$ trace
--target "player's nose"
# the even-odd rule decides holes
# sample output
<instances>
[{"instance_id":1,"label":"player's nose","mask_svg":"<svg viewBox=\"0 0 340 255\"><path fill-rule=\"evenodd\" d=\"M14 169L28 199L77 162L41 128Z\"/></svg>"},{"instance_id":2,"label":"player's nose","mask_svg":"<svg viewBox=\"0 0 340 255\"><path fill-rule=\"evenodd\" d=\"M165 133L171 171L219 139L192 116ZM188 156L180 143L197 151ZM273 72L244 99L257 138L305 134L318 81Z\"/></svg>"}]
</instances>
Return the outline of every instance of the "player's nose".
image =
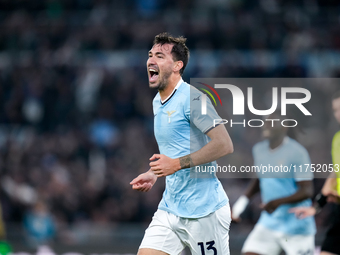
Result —
<instances>
[{"instance_id":1,"label":"player's nose","mask_svg":"<svg viewBox=\"0 0 340 255\"><path fill-rule=\"evenodd\" d=\"M152 65L156 65L156 58L154 56L150 56L147 61L147 67L151 66Z\"/></svg>"}]
</instances>

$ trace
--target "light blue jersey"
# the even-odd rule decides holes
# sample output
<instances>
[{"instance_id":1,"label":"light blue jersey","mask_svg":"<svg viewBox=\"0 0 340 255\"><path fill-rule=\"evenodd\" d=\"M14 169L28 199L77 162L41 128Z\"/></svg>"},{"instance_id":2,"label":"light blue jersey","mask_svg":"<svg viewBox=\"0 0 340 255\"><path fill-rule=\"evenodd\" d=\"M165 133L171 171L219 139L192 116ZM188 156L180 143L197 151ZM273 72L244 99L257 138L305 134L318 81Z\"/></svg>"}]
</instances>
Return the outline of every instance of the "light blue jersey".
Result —
<instances>
[{"instance_id":1,"label":"light blue jersey","mask_svg":"<svg viewBox=\"0 0 340 255\"><path fill-rule=\"evenodd\" d=\"M269 141L267 140L260 142L253 147L254 165L259 166L263 165L279 166L283 165L291 169L287 172L280 172L273 174L266 173L266 176L258 174L260 182L260 186L262 201L265 204L273 200L289 196L297 192L298 188L297 182L307 180L313 180L313 173L309 172L305 173L305 168L303 168L303 173L301 173L298 166L306 164L310 164L310 159L306 149L296 141L290 138L286 137L281 145L277 148L273 150L269 147ZM310 199L307 199L298 203L280 205L271 215L265 211L262 212L258 224L262 225L269 229L291 235L310 235L315 234L316 230L314 217L308 217L304 219L298 219L294 213L289 213L288 210L293 207L302 206L311 206L312 203ZM264 178L267 177L275 177L277 178Z\"/></svg>"},{"instance_id":2,"label":"light blue jersey","mask_svg":"<svg viewBox=\"0 0 340 255\"><path fill-rule=\"evenodd\" d=\"M160 153L172 158L178 158L189 154L200 149L211 140L205 133L213 128L213 120L220 118L209 100L207 100L207 115L201 115L200 108L202 93L198 90L181 80L176 87L172 94L162 103L158 92L153 101L154 121L154 130ZM161 201L158 208L169 212L180 217L187 218L200 218L206 216L222 207L228 203L228 199L222 186L215 174L210 178L192 178L195 168L189 168L187 169L182 169L166 177L166 187ZM216 166L216 162L212 162L207 165Z\"/></svg>"}]
</instances>

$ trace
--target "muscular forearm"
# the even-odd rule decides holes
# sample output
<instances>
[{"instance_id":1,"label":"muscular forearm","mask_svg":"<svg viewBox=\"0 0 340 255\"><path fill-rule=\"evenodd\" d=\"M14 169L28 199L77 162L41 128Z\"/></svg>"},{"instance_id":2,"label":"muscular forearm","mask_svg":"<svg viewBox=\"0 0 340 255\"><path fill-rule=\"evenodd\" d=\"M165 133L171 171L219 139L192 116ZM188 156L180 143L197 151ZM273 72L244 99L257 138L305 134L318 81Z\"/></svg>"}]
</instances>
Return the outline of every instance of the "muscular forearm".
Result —
<instances>
[{"instance_id":1,"label":"muscular forearm","mask_svg":"<svg viewBox=\"0 0 340 255\"><path fill-rule=\"evenodd\" d=\"M306 199L311 198L313 193L313 189L307 190L309 189L305 188L303 189L299 189L297 192L290 196L278 199L278 200L281 205L283 204L287 204L300 202Z\"/></svg>"},{"instance_id":2,"label":"muscular forearm","mask_svg":"<svg viewBox=\"0 0 340 255\"><path fill-rule=\"evenodd\" d=\"M270 213L274 212L280 205L286 204L290 204L299 202L311 197L313 194L313 189L312 182L310 181L302 181L297 183L299 188L296 193L292 194L291 196L285 197L270 201L267 204L263 205L263 209Z\"/></svg>"},{"instance_id":3,"label":"muscular forearm","mask_svg":"<svg viewBox=\"0 0 340 255\"><path fill-rule=\"evenodd\" d=\"M229 136L222 124L214 129L220 129L209 135L212 139L211 141L199 150L191 154L179 158L180 166L181 169L187 168L208 163L233 152L233 145L231 140Z\"/></svg>"},{"instance_id":4,"label":"muscular forearm","mask_svg":"<svg viewBox=\"0 0 340 255\"><path fill-rule=\"evenodd\" d=\"M233 151L228 152L225 150L223 150L223 146L220 146L220 144L216 144L212 142L211 142L200 149L200 150L188 155L179 158L180 162L181 169L191 167L208 163L213 161L232 152Z\"/></svg>"},{"instance_id":5,"label":"muscular forearm","mask_svg":"<svg viewBox=\"0 0 340 255\"><path fill-rule=\"evenodd\" d=\"M150 176L155 176L157 179L157 175L155 175L153 171L152 172L151 168L145 173L152 175Z\"/></svg>"},{"instance_id":6,"label":"muscular forearm","mask_svg":"<svg viewBox=\"0 0 340 255\"><path fill-rule=\"evenodd\" d=\"M225 155L233 152L233 146L230 138L224 126L220 125L211 130L207 134L211 139L211 141L199 150L191 154L178 158L173 159L163 154L154 154L150 159L150 170L158 177L166 176L174 174L177 171L187 168L192 167L210 162L215 160Z\"/></svg>"},{"instance_id":7,"label":"muscular forearm","mask_svg":"<svg viewBox=\"0 0 340 255\"><path fill-rule=\"evenodd\" d=\"M333 191L336 191L337 183L336 176L335 172L332 172L328 177L325 182L322 189L322 194L326 196L330 194L332 190Z\"/></svg>"}]
</instances>

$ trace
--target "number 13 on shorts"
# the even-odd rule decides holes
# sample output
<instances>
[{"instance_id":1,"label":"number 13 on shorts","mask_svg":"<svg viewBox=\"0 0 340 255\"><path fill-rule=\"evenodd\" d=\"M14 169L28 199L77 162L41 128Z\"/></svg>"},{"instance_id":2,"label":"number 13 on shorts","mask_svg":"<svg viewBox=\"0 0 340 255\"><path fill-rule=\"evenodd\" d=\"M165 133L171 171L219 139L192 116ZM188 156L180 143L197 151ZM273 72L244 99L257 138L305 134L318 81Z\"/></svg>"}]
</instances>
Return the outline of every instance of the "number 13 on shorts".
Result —
<instances>
[{"instance_id":1,"label":"number 13 on shorts","mask_svg":"<svg viewBox=\"0 0 340 255\"><path fill-rule=\"evenodd\" d=\"M201 250L201 254L204 255L206 255L205 250L209 251L209 250L213 251L213 255L217 255L218 254L216 248L214 246L215 242L213 239L212 241L206 242L206 247L205 247L203 242L198 242L198 246L200 246ZM207 253L207 255L210 255L210 253Z\"/></svg>"}]
</instances>

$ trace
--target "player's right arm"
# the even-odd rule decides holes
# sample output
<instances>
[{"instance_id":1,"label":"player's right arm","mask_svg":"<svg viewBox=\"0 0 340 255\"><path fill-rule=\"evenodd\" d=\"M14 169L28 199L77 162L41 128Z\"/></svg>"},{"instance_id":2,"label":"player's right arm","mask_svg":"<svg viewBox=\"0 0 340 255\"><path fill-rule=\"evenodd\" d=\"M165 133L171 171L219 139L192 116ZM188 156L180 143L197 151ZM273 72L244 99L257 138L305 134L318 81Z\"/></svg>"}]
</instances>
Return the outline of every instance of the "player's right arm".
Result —
<instances>
[{"instance_id":1,"label":"player's right arm","mask_svg":"<svg viewBox=\"0 0 340 255\"><path fill-rule=\"evenodd\" d=\"M213 161L224 156L233 152L233 144L229 135L226 129L223 125L219 125L214 128L205 134L210 137L211 141L197 151L179 158L172 159L162 154L154 154L150 159L152 162L150 164L151 169L157 177L161 177L170 175L182 169L188 168L208 163Z\"/></svg>"},{"instance_id":2,"label":"player's right arm","mask_svg":"<svg viewBox=\"0 0 340 255\"><path fill-rule=\"evenodd\" d=\"M261 191L260 190L259 179L253 179L248 186L246 191L245 194L238 198L238 199L233 206L231 212L232 210L232 220L236 221L237 222L241 221L240 215L243 213L246 208L248 204L250 199L256 194Z\"/></svg>"},{"instance_id":3,"label":"player's right arm","mask_svg":"<svg viewBox=\"0 0 340 255\"><path fill-rule=\"evenodd\" d=\"M250 199L256 194L261 191L260 190L260 182L258 178L254 179L252 179L247 188L245 193L240 197L238 199L234 204L231 210L232 216L231 214L232 220L233 220L237 222L241 221L240 215L243 213L249 203ZM256 155L257 155L256 151L258 151L258 145L256 145L252 148L252 152L255 163L256 165Z\"/></svg>"},{"instance_id":4,"label":"player's right arm","mask_svg":"<svg viewBox=\"0 0 340 255\"><path fill-rule=\"evenodd\" d=\"M249 199L250 199L256 194L261 191L260 190L259 179L255 178L257 179L252 179L252 180L248 186L248 187L244 195Z\"/></svg>"},{"instance_id":5,"label":"player's right arm","mask_svg":"<svg viewBox=\"0 0 340 255\"><path fill-rule=\"evenodd\" d=\"M262 205L262 208L268 212L268 213L272 213L280 206L284 204L290 204L299 202L312 197L313 193L313 188L312 181L308 180L309 181L301 181L297 182L297 187L298 187L297 191L293 194L289 196L276 199L272 200L267 203Z\"/></svg>"},{"instance_id":6,"label":"player's right arm","mask_svg":"<svg viewBox=\"0 0 340 255\"><path fill-rule=\"evenodd\" d=\"M233 152L233 144L231 139L224 125L219 125L214 128L208 132L206 134L210 137L211 141L204 146L199 150L195 152L179 158L179 164L181 169L187 168L204 164L214 161L224 156Z\"/></svg>"},{"instance_id":7,"label":"player's right arm","mask_svg":"<svg viewBox=\"0 0 340 255\"><path fill-rule=\"evenodd\" d=\"M151 169L145 173L141 174L130 182L130 185L131 183L133 189L138 191L145 192L149 191L157 180L157 176L151 170Z\"/></svg>"}]
</instances>

